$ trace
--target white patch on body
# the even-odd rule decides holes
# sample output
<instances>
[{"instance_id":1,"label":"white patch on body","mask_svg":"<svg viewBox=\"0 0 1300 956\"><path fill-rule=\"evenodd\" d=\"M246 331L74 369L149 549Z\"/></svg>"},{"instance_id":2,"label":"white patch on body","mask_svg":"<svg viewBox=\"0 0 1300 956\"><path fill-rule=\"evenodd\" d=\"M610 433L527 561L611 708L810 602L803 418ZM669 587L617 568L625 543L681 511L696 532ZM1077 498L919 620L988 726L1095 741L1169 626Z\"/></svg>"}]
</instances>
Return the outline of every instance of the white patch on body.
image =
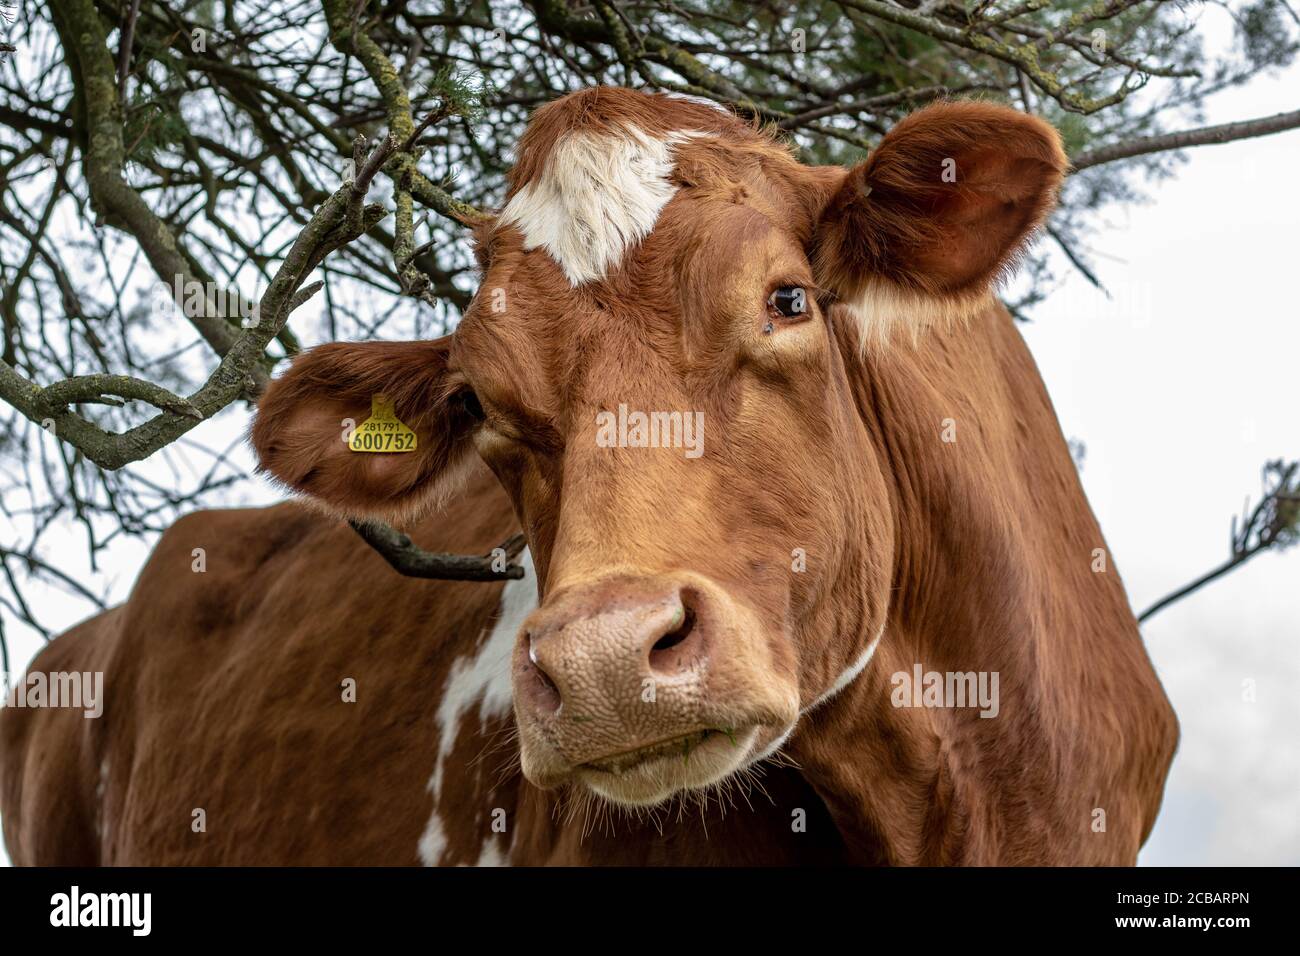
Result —
<instances>
[{"instance_id":1,"label":"white patch on body","mask_svg":"<svg viewBox=\"0 0 1300 956\"><path fill-rule=\"evenodd\" d=\"M440 730L439 749L428 788L433 797L433 811L418 845L419 858L427 867L439 864L447 843L446 833L438 809L446 761L454 749L462 720L476 707L480 722L509 713L512 706L510 667L514 642L524 620L537 606L536 577L530 552L525 548L519 560L526 573L523 578L508 580L502 592L499 614L491 633L473 657L465 657L455 661L448 675L440 699L437 718ZM497 845L497 834L491 834L479 860L479 865L502 865L507 861Z\"/></svg>"},{"instance_id":2,"label":"white patch on body","mask_svg":"<svg viewBox=\"0 0 1300 956\"><path fill-rule=\"evenodd\" d=\"M677 190L670 180L674 167L673 146L701 133L690 131L678 131L657 139L630 125L617 135L571 132L558 140L537 179L519 188L502 211L500 223L516 225L523 234L525 251L541 247L559 264L574 287L602 277L621 261L625 252L651 232L661 212Z\"/></svg>"},{"instance_id":3,"label":"white patch on body","mask_svg":"<svg viewBox=\"0 0 1300 956\"><path fill-rule=\"evenodd\" d=\"M500 848L500 841L506 838L494 833L485 841L475 866L480 867L500 867L509 865L508 853L509 847L504 855Z\"/></svg>"}]
</instances>

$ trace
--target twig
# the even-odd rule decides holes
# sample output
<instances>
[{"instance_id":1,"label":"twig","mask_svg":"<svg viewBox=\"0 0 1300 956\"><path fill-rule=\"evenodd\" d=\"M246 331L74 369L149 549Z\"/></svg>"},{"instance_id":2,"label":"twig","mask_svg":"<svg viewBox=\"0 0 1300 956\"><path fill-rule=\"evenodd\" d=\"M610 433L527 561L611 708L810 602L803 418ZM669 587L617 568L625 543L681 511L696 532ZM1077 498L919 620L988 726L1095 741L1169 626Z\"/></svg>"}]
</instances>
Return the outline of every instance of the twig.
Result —
<instances>
[{"instance_id":1,"label":"twig","mask_svg":"<svg viewBox=\"0 0 1300 956\"><path fill-rule=\"evenodd\" d=\"M131 56L134 39L134 34L139 12L140 0L132 0L126 20L121 29L118 71L118 94L120 100L125 101L127 79L130 71Z\"/></svg>"},{"instance_id":2,"label":"twig","mask_svg":"<svg viewBox=\"0 0 1300 956\"><path fill-rule=\"evenodd\" d=\"M1300 461L1285 463L1279 460L1266 463L1263 470L1264 489L1261 501L1254 509L1245 508L1239 525L1234 516L1230 556L1225 562L1154 603L1137 617L1141 624L1156 613L1247 562L1259 554L1270 549L1283 550L1300 540L1300 483L1296 479Z\"/></svg>"},{"instance_id":3,"label":"twig","mask_svg":"<svg viewBox=\"0 0 1300 956\"><path fill-rule=\"evenodd\" d=\"M176 401L184 403L122 433L110 433L69 410L54 411L42 398L58 385L42 390L0 360L0 397L38 425L52 421L56 436L77 448L102 468L114 470L152 454L244 395L256 395L260 390L252 374L269 343L287 323L294 302L306 301L297 295L301 283L329 254L360 236L386 215L380 205L362 206L361 199L394 143L390 136L362 165L354 181L346 183L322 205L296 239L261 300L258 324L240 333L207 380L195 393L183 399L148 384L124 377L105 376L117 382L108 392L155 402ZM76 397L85 397L86 382L101 380L92 376L69 387Z\"/></svg>"},{"instance_id":4,"label":"twig","mask_svg":"<svg viewBox=\"0 0 1300 956\"><path fill-rule=\"evenodd\" d=\"M1050 237L1056 242L1068 259L1090 284L1109 296L1108 292L1101 281L1082 259L1074 251L1060 232L1049 225L1046 230Z\"/></svg>"},{"instance_id":5,"label":"twig","mask_svg":"<svg viewBox=\"0 0 1300 956\"><path fill-rule=\"evenodd\" d=\"M32 569L38 569L58 579L101 610L106 609L107 603L66 573L31 554L17 551L8 548L0 547L0 560L12 557L24 562Z\"/></svg>"},{"instance_id":6,"label":"twig","mask_svg":"<svg viewBox=\"0 0 1300 956\"><path fill-rule=\"evenodd\" d=\"M425 551L414 544L408 536L385 524L349 521L354 530L397 571L405 576L429 579L479 581L494 581L524 578L525 571L521 565L510 563L524 548L524 537L519 533L498 546L505 554L507 563L503 571L494 570L493 564L497 559L493 554L474 556Z\"/></svg>"}]
</instances>

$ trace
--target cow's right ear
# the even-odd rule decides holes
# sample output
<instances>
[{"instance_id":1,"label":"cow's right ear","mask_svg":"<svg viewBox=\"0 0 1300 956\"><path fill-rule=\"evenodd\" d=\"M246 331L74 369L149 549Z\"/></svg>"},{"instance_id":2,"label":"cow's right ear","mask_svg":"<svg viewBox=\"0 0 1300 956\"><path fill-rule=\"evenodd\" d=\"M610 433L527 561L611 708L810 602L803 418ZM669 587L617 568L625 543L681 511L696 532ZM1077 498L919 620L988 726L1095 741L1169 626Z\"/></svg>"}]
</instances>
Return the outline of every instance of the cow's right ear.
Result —
<instances>
[{"instance_id":1,"label":"cow's right ear","mask_svg":"<svg viewBox=\"0 0 1300 956\"><path fill-rule=\"evenodd\" d=\"M401 521L438 502L463 478L473 457L470 435L474 424L446 370L450 338L420 342L332 343L299 354L285 374L273 381L260 402L250 436L262 469L281 483L347 517ZM416 432L416 450L396 453L353 451L347 442L354 429L370 418L376 395L391 401L397 420Z\"/></svg>"}]
</instances>

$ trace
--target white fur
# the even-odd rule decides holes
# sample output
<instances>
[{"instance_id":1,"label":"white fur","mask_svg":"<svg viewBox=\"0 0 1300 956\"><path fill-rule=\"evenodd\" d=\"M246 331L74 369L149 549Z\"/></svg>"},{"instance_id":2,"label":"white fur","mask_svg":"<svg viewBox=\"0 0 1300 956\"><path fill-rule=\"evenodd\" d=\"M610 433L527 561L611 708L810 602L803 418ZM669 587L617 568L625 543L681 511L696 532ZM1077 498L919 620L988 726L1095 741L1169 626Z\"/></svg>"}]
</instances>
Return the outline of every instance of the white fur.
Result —
<instances>
[{"instance_id":1,"label":"white fur","mask_svg":"<svg viewBox=\"0 0 1300 956\"><path fill-rule=\"evenodd\" d=\"M491 833L483 844L478 860L473 864L477 867L503 867L509 865L509 850L512 843L512 839L506 844L506 852L502 854L500 841L509 839L497 833Z\"/></svg>"},{"instance_id":2,"label":"white fur","mask_svg":"<svg viewBox=\"0 0 1300 956\"><path fill-rule=\"evenodd\" d=\"M831 699L853 683L862 673L872 658L878 646L883 635L884 627L875 638L853 663L841 673L833 684L810 705L801 712L807 714Z\"/></svg>"},{"instance_id":3,"label":"white fur","mask_svg":"<svg viewBox=\"0 0 1300 956\"><path fill-rule=\"evenodd\" d=\"M858 330L860 351L878 350L888 346L895 330L904 329L909 330L913 344L918 343L922 334L930 328L945 325L949 328L970 321L973 317L992 305L992 295L986 291L960 295L932 295L905 289L885 280L869 280L855 293L846 296L840 303Z\"/></svg>"},{"instance_id":4,"label":"white fur","mask_svg":"<svg viewBox=\"0 0 1300 956\"><path fill-rule=\"evenodd\" d=\"M776 753L780 749L793 733L797 725L798 721L796 720L779 736L760 752L750 758L747 762L746 766L748 766L759 763Z\"/></svg>"},{"instance_id":5,"label":"white fur","mask_svg":"<svg viewBox=\"0 0 1300 956\"><path fill-rule=\"evenodd\" d=\"M458 659L452 666L443 689L438 710L440 745L428 789L433 797L434 809L417 847L424 865L439 865L447 843L443 822L438 812L445 765L455 746L462 720L476 707L480 722L509 713L512 706L510 663L515 640L523 621L537 606L536 579L530 552L525 549L519 561L525 570L525 577L507 581L502 592L499 615L491 633L475 656ZM507 862L497 843L499 834L484 834L486 843L479 860L479 865L500 865Z\"/></svg>"},{"instance_id":6,"label":"white fur","mask_svg":"<svg viewBox=\"0 0 1300 956\"><path fill-rule=\"evenodd\" d=\"M677 190L670 180L674 165L673 146L699 133L682 130L659 140L632 126L626 126L620 136L580 131L559 138L538 179L521 186L501 213L500 223L516 225L524 235L524 250L543 248L562 268L573 287L602 277L622 260L624 253L651 232L662 210Z\"/></svg>"},{"instance_id":7,"label":"white fur","mask_svg":"<svg viewBox=\"0 0 1300 956\"><path fill-rule=\"evenodd\" d=\"M841 692L860 676L874 655L883 634L883 627L874 640L837 678L830 688L821 695L811 704L800 712L800 716L806 715ZM796 719L786 730L759 753L750 758L746 765L756 764L774 755L793 734L798 724Z\"/></svg>"}]
</instances>

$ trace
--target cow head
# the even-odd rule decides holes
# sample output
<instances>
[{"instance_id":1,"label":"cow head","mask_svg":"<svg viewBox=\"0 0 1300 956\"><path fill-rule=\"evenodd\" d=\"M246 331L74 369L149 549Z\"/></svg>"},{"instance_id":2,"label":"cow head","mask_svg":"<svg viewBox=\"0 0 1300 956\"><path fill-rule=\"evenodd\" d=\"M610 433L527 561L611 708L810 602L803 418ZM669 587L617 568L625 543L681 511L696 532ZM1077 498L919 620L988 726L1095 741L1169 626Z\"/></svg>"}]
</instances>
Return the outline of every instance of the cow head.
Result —
<instances>
[{"instance_id":1,"label":"cow head","mask_svg":"<svg viewBox=\"0 0 1300 956\"><path fill-rule=\"evenodd\" d=\"M282 482L349 516L401 520L435 504L477 462L487 463L512 499L537 567L541 603L518 634L512 668L523 772L540 787L575 782L618 804L653 805L679 792L713 785L774 752L804 714L854 680L883 632L894 569L894 500L879 437L866 422L852 383L864 373L864 351L902 347L929 322L953 321L989 306L994 283L1051 206L1066 161L1050 126L1006 107L977 103L934 104L902 121L855 168L807 167L769 137L724 113L681 99L600 88L574 94L538 110L521 142L504 209L476 232L482 287L455 333L436 342L328 344L300 356L263 398L253 437L264 467ZM384 393L420 439L417 452L357 455L342 444L340 422L365 419L375 393Z\"/></svg>"}]
</instances>

